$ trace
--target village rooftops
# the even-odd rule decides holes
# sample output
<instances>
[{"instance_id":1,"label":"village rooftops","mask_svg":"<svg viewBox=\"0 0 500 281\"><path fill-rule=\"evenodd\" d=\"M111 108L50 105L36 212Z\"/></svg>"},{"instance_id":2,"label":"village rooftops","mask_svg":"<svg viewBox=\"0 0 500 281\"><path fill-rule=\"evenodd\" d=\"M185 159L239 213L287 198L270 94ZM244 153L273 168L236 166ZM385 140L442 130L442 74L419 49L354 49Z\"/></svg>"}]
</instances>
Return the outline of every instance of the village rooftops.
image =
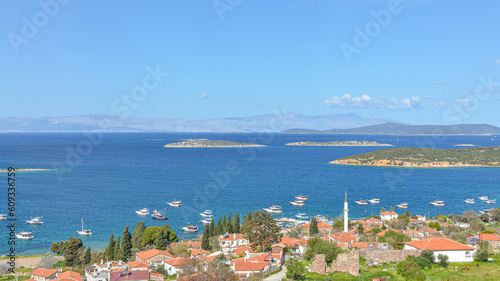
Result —
<instances>
[{"instance_id":1,"label":"village rooftops","mask_svg":"<svg viewBox=\"0 0 500 281\"><path fill-rule=\"evenodd\" d=\"M406 242L405 244L413 247L423 251L426 250L438 251L461 250L475 250L475 248L469 246L449 239L443 238L432 238L418 241Z\"/></svg>"}]
</instances>

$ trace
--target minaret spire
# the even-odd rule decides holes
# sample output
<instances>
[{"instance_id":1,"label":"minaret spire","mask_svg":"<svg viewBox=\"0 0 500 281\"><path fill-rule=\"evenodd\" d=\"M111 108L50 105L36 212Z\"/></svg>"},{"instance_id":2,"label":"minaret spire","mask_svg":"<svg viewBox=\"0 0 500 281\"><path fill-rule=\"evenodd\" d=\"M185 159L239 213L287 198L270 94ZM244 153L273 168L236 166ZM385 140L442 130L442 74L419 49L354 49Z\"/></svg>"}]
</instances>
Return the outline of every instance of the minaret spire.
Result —
<instances>
[{"instance_id":1,"label":"minaret spire","mask_svg":"<svg viewBox=\"0 0 500 281\"><path fill-rule=\"evenodd\" d=\"M348 206L347 197L347 193L345 190L345 194L344 211L344 232L348 232Z\"/></svg>"}]
</instances>

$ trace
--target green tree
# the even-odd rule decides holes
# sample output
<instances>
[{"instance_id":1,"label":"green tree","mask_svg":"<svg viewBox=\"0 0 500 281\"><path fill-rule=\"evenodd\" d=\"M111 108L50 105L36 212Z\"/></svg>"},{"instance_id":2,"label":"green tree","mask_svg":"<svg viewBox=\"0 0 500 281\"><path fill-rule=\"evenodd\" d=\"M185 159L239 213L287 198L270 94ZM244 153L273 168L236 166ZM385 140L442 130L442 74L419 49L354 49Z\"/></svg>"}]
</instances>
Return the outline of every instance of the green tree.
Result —
<instances>
[{"instance_id":1,"label":"green tree","mask_svg":"<svg viewBox=\"0 0 500 281\"><path fill-rule=\"evenodd\" d=\"M428 260L431 264L435 263L435 256L433 252L434 251L428 250L426 250L421 252L421 257L422 257Z\"/></svg>"},{"instance_id":2,"label":"green tree","mask_svg":"<svg viewBox=\"0 0 500 281\"><path fill-rule=\"evenodd\" d=\"M89 247L87 247L87 249L84 259L84 261L86 265L90 264L91 260L91 248Z\"/></svg>"},{"instance_id":3,"label":"green tree","mask_svg":"<svg viewBox=\"0 0 500 281\"><path fill-rule=\"evenodd\" d=\"M475 260L480 262L484 262L488 261L489 257L489 245L488 241L483 241L480 246L480 248L478 252L476 254L474 258Z\"/></svg>"},{"instance_id":4,"label":"green tree","mask_svg":"<svg viewBox=\"0 0 500 281\"><path fill-rule=\"evenodd\" d=\"M201 244L201 248L205 250L209 250L210 249L209 234L209 226L205 224L205 225L202 237Z\"/></svg>"},{"instance_id":5,"label":"green tree","mask_svg":"<svg viewBox=\"0 0 500 281\"><path fill-rule=\"evenodd\" d=\"M223 233L222 224L222 219L220 216L219 219L216 226L215 225L215 230L216 236L219 236L223 234L222 231Z\"/></svg>"},{"instance_id":6,"label":"green tree","mask_svg":"<svg viewBox=\"0 0 500 281\"><path fill-rule=\"evenodd\" d=\"M286 278L294 280L304 280L305 278L305 271L306 273L305 267L300 261L296 259L291 258L286 261L287 272L286 273Z\"/></svg>"},{"instance_id":7,"label":"green tree","mask_svg":"<svg viewBox=\"0 0 500 281\"><path fill-rule=\"evenodd\" d=\"M240 220L239 215L240 214L236 213L233 219L233 233L240 233L241 231Z\"/></svg>"},{"instance_id":8,"label":"green tree","mask_svg":"<svg viewBox=\"0 0 500 281\"><path fill-rule=\"evenodd\" d=\"M176 234L171 228L170 224L167 224L160 227L161 226L152 226L148 227L144 230L143 235L141 239L142 242L141 242L143 246L150 245L155 245L156 247L157 240L157 236L160 230L160 228L163 228L165 234L165 238L167 241L167 245L171 242L177 242L179 239Z\"/></svg>"},{"instance_id":9,"label":"green tree","mask_svg":"<svg viewBox=\"0 0 500 281\"><path fill-rule=\"evenodd\" d=\"M319 238L313 238L308 240L308 246L307 244L308 249L304 257L311 260L315 255L320 254L325 254L325 262L330 263L336 258L339 253L342 253L342 249L338 247L336 243L332 243L328 241L323 240Z\"/></svg>"},{"instance_id":10,"label":"green tree","mask_svg":"<svg viewBox=\"0 0 500 281\"><path fill-rule=\"evenodd\" d=\"M389 211L393 212L394 211L394 207L390 206L390 207Z\"/></svg>"},{"instance_id":11,"label":"green tree","mask_svg":"<svg viewBox=\"0 0 500 281\"><path fill-rule=\"evenodd\" d=\"M214 220L212 217L209 227L209 237L214 237L215 235L215 225Z\"/></svg>"},{"instance_id":12,"label":"green tree","mask_svg":"<svg viewBox=\"0 0 500 281\"><path fill-rule=\"evenodd\" d=\"M441 214L438 216L438 220L441 222L446 222L447 221L447 217L445 215Z\"/></svg>"},{"instance_id":13,"label":"green tree","mask_svg":"<svg viewBox=\"0 0 500 281\"><path fill-rule=\"evenodd\" d=\"M386 211L384 207L381 207L380 213L382 213Z\"/></svg>"},{"instance_id":14,"label":"green tree","mask_svg":"<svg viewBox=\"0 0 500 281\"><path fill-rule=\"evenodd\" d=\"M104 255L109 261L114 260L114 241L113 233L112 233L109 240L108 244L105 250Z\"/></svg>"},{"instance_id":15,"label":"green tree","mask_svg":"<svg viewBox=\"0 0 500 281\"><path fill-rule=\"evenodd\" d=\"M226 223L225 232L230 234L234 233L233 230L233 224L231 214L231 212L229 212L228 217Z\"/></svg>"},{"instance_id":16,"label":"green tree","mask_svg":"<svg viewBox=\"0 0 500 281\"><path fill-rule=\"evenodd\" d=\"M252 248L259 250L270 250L272 245L280 241L281 235L279 234L280 228L276 223L271 214L265 213L259 210L254 212L250 221L247 228L245 228L245 233L249 240L252 244Z\"/></svg>"},{"instance_id":17,"label":"green tree","mask_svg":"<svg viewBox=\"0 0 500 281\"><path fill-rule=\"evenodd\" d=\"M81 262L79 258L81 256L83 249L83 244L81 240L82 239L70 237L67 244L64 256L65 260L65 265L71 267L77 266L81 265Z\"/></svg>"},{"instance_id":18,"label":"green tree","mask_svg":"<svg viewBox=\"0 0 500 281\"><path fill-rule=\"evenodd\" d=\"M225 214L223 215L222 224L221 222L222 228L221 227L222 232L221 235L224 234L225 234L226 228L226 216Z\"/></svg>"},{"instance_id":19,"label":"green tree","mask_svg":"<svg viewBox=\"0 0 500 281\"><path fill-rule=\"evenodd\" d=\"M129 225L126 225L126 226L123 232L122 239L122 243L120 248L121 252L121 256L126 262L132 255L132 246L131 235L129 231Z\"/></svg>"},{"instance_id":20,"label":"green tree","mask_svg":"<svg viewBox=\"0 0 500 281\"><path fill-rule=\"evenodd\" d=\"M167 246L168 246L167 241L167 235L164 230L164 228L161 228L161 226L156 237L155 243L156 249L162 250L166 250Z\"/></svg>"},{"instance_id":21,"label":"green tree","mask_svg":"<svg viewBox=\"0 0 500 281\"><path fill-rule=\"evenodd\" d=\"M412 257L411 260L417 263L420 267L420 268L425 269L427 266L427 268L431 268L432 267L432 263L427 259L421 256L419 257Z\"/></svg>"},{"instance_id":22,"label":"green tree","mask_svg":"<svg viewBox=\"0 0 500 281\"><path fill-rule=\"evenodd\" d=\"M364 234L364 228L362 224L358 224L358 226L356 230L356 233L359 234Z\"/></svg>"},{"instance_id":23,"label":"green tree","mask_svg":"<svg viewBox=\"0 0 500 281\"><path fill-rule=\"evenodd\" d=\"M65 252L67 244L68 241L62 241L58 242L55 242L51 244L50 250L56 254L61 255L63 255Z\"/></svg>"},{"instance_id":24,"label":"green tree","mask_svg":"<svg viewBox=\"0 0 500 281\"><path fill-rule=\"evenodd\" d=\"M410 218L411 216L411 214L408 209L407 209L405 213L403 214L407 217Z\"/></svg>"},{"instance_id":25,"label":"green tree","mask_svg":"<svg viewBox=\"0 0 500 281\"><path fill-rule=\"evenodd\" d=\"M133 248L141 250L143 247L141 243L141 239L144 231L146 229L144 220L143 222L138 222L135 227L132 236L132 244Z\"/></svg>"},{"instance_id":26,"label":"green tree","mask_svg":"<svg viewBox=\"0 0 500 281\"><path fill-rule=\"evenodd\" d=\"M311 236L315 236L313 235L319 234L319 230L317 225L317 221L315 217L314 216L311 220L309 230L309 235Z\"/></svg>"},{"instance_id":27,"label":"green tree","mask_svg":"<svg viewBox=\"0 0 500 281\"><path fill-rule=\"evenodd\" d=\"M443 267L448 267L449 263L449 259L448 255L439 254L438 256L438 260L439 260L438 264Z\"/></svg>"},{"instance_id":28,"label":"green tree","mask_svg":"<svg viewBox=\"0 0 500 281\"><path fill-rule=\"evenodd\" d=\"M122 256L120 254L120 237L119 235L114 243L114 248L113 253L115 261L116 260L121 260L122 258Z\"/></svg>"}]
</instances>

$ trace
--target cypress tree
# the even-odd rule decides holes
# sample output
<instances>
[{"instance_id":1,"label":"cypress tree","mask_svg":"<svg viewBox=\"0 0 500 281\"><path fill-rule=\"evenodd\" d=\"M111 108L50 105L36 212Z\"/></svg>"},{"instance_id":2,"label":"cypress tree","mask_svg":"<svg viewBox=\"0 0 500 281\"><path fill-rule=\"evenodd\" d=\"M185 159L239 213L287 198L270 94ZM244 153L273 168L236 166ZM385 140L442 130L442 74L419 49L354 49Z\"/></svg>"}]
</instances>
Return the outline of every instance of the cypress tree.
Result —
<instances>
[{"instance_id":1,"label":"cypress tree","mask_svg":"<svg viewBox=\"0 0 500 281\"><path fill-rule=\"evenodd\" d=\"M221 226L222 225L221 231L222 233L220 234L225 234L226 226L226 216L224 213L223 217L222 222Z\"/></svg>"},{"instance_id":2,"label":"cypress tree","mask_svg":"<svg viewBox=\"0 0 500 281\"><path fill-rule=\"evenodd\" d=\"M104 256L108 258L109 261L114 260L114 241L113 232L110 237L108 245L105 250Z\"/></svg>"},{"instance_id":3,"label":"cypress tree","mask_svg":"<svg viewBox=\"0 0 500 281\"><path fill-rule=\"evenodd\" d=\"M319 228L318 230L317 222L315 217L314 217L311 219L309 232L310 236L312 236L319 233Z\"/></svg>"},{"instance_id":4,"label":"cypress tree","mask_svg":"<svg viewBox=\"0 0 500 281\"><path fill-rule=\"evenodd\" d=\"M166 250L168 243L167 245L167 240L168 238L166 233L165 232L163 227L160 227L160 229L157 235L155 243L156 247L156 249L162 250Z\"/></svg>"},{"instance_id":5,"label":"cypress tree","mask_svg":"<svg viewBox=\"0 0 500 281\"><path fill-rule=\"evenodd\" d=\"M212 217L211 222L209 226L209 237L213 237L215 234L215 225L214 220Z\"/></svg>"},{"instance_id":6,"label":"cypress tree","mask_svg":"<svg viewBox=\"0 0 500 281\"><path fill-rule=\"evenodd\" d=\"M233 224L231 216L231 212L229 212L227 222L226 220L226 225L225 232L231 234L233 233Z\"/></svg>"},{"instance_id":7,"label":"cypress tree","mask_svg":"<svg viewBox=\"0 0 500 281\"><path fill-rule=\"evenodd\" d=\"M252 220L252 215L250 211L247 216L247 220Z\"/></svg>"},{"instance_id":8,"label":"cypress tree","mask_svg":"<svg viewBox=\"0 0 500 281\"><path fill-rule=\"evenodd\" d=\"M122 253L121 257L126 261L132 256L132 246L131 235L129 232L129 225L126 225L126 226L123 232L121 248Z\"/></svg>"},{"instance_id":9,"label":"cypress tree","mask_svg":"<svg viewBox=\"0 0 500 281\"><path fill-rule=\"evenodd\" d=\"M132 240L132 246L133 248L141 250L143 248L141 242L142 235L145 229L145 225L143 220L142 222L138 222L135 227L133 232L131 242Z\"/></svg>"},{"instance_id":10,"label":"cypress tree","mask_svg":"<svg viewBox=\"0 0 500 281\"><path fill-rule=\"evenodd\" d=\"M86 265L90 264L91 260L91 248L89 247L87 247L87 249L84 259L84 261Z\"/></svg>"},{"instance_id":11,"label":"cypress tree","mask_svg":"<svg viewBox=\"0 0 500 281\"><path fill-rule=\"evenodd\" d=\"M233 233L239 233L241 232L241 228L240 223L239 215L238 213L236 214L235 215L233 219Z\"/></svg>"},{"instance_id":12,"label":"cypress tree","mask_svg":"<svg viewBox=\"0 0 500 281\"><path fill-rule=\"evenodd\" d=\"M202 237L201 244L201 248L205 250L209 250L210 249L209 238L209 226L205 224L205 225Z\"/></svg>"},{"instance_id":13,"label":"cypress tree","mask_svg":"<svg viewBox=\"0 0 500 281\"><path fill-rule=\"evenodd\" d=\"M122 259L121 255L120 254L120 236L118 236L118 237L114 244L114 260L118 260Z\"/></svg>"},{"instance_id":14,"label":"cypress tree","mask_svg":"<svg viewBox=\"0 0 500 281\"><path fill-rule=\"evenodd\" d=\"M222 230L221 217L219 217L219 219L215 228L215 232L216 236L218 236L222 235Z\"/></svg>"}]
</instances>

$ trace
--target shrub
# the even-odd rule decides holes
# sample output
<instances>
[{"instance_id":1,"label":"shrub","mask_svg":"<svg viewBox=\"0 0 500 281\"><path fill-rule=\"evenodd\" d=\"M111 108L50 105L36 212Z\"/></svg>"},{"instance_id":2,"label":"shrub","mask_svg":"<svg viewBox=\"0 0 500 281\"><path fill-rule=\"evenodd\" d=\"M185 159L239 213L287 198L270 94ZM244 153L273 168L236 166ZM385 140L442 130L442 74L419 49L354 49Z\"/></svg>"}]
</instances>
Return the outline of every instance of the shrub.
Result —
<instances>
[{"instance_id":1,"label":"shrub","mask_svg":"<svg viewBox=\"0 0 500 281\"><path fill-rule=\"evenodd\" d=\"M294 280L300 280L305 279L305 267L299 260L295 259L288 259L286 263L287 270L286 275L287 278Z\"/></svg>"},{"instance_id":2,"label":"shrub","mask_svg":"<svg viewBox=\"0 0 500 281\"><path fill-rule=\"evenodd\" d=\"M435 263L435 258L434 253L430 250L425 250L424 252L423 250L420 257L422 257L428 260L431 264Z\"/></svg>"},{"instance_id":3,"label":"shrub","mask_svg":"<svg viewBox=\"0 0 500 281\"><path fill-rule=\"evenodd\" d=\"M489 257L489 253L487 248L481 248L477 253L474 258L475 261L484 262L486 262L487 261Z\"/></svg>"},{"instance_id":4,"label":"shrub","mask_svg":"<svg viewBox=\"0 0 500 281\"><path fill-rule=\"evenodd\" d=\"M430 268L432 267L432 263L427 259L424 257L413 257L412 260L418 264L420 268L424 269L425 267Z\"/></svg>"},{"instance_id":5,"label":"shrub","mask_svg":"<svg viewBox=\"0 0 500 281\"><path fill-rule=\"evenodd\" d=\"M439 260L438 264L443 267L448 267L449 263L449 261L448 263L449 257L447 255L439 254L438 256L438 260Z\"/></svg>"}]
</instances>

